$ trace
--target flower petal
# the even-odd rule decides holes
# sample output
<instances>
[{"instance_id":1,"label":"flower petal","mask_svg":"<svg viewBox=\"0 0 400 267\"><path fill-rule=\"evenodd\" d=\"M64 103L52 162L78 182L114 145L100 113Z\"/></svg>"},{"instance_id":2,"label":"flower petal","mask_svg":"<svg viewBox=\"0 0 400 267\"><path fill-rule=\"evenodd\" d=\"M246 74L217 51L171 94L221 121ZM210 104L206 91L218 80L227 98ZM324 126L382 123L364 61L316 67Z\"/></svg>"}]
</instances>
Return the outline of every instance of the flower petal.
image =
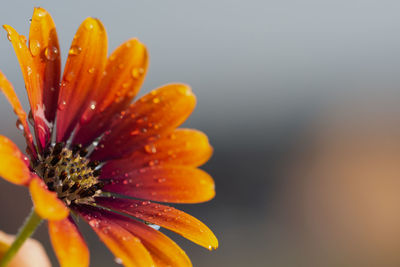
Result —
<instances>
[{"instance_id":1,"label":"flower petal","mask_svg":"<svg viewBox=\"0 0 400 267\"><path fill-rule=\"evenodd\" d=\"M21 105L12 85L7 79L4 74L0 71L0 89L5 95L7 99L13 108L14 111L18 118L18 124L21 124L27 144L33 157L35 158L37 157L36 153L36 149L34 147L33 138L28 125L27 120L27 116Z\"/></svg>"},{"instance_id":2,"label":"flower petal","mask_svg":"<svg viewBox=\"0 0 400 267\"><path fill-rule=\"evenodd\" d=\"M131 171L125 173L115 169L114 174L101 173L101 178L111 178L110 182L103 187L103 190L137 198L163 202L184 203L198 203L207 201L211 199L215 196L215 188L213 179L205 172L199 169L182 166L155 166Z\"/></svg>"},{"instance_id":3,"label":"flower petal","mask_svg":"<svg viewBox=\"0 0 400 267\"><path fill-rule=\"evenodd\" d=\"M177 209L164 205L148 202L150 201L143 201L131 199L122 199L102 197L97 197L96 202L97 204L113 210L133 216L137 218L160 226L175 232L197 244L210 249L218 247L218 240L209 228L197 219Z\"/></svg>"},{"instance_id":4,"label":"flower petal","mask_svg":"<svg viewBox=\"0 0 400 267\"><path fill-rule=\"evenodd\" d=\"M85 267L89 266L89 251L87 246L76 225L73 221L70 216L62 220L56 221L49 221L48 225L50 238L55 252L59 261L61 267Z\"/></svg>"},{"instance_id":5,"label":"flower petal","mask_svg":"<svg viewBox=\"0 0 400 267\"><path fill-rule=\"evenodd\" d=\"M6 180L12 183L20 185L24 185L28 183L30 179L30 172L27 165L27 161L26 157L22 154L18 148L12 141L5 137L0 135L0 176Z\"/></svg>"},{"instance_id":6,"label":"flower petal","mask_svg":"<svg viewBox=\"0 0 400 267\"><path fill-rule=\"evenodd\" d=\"M113 159L120 158L147 143L155 140L162 134L170 132L186 120L195 107L196 99L190 88L182 84L170 84L155 90L144 96L137 101L120 117L116 120L110 130L106 132L97 148L92 155L93 159L102 161L108 159Z\"/></svg>"},{"instance_id":7,"label":"flower petal","mask_svg":"<svg viewBox=\"0 0 400 267\"><path fill-rule=\"evenodd\" d=\"M57 108L61 67L61 61L59 44L54 22L50 14L44 8L35 8L32 18L29 35L29 47L31 54L33 57L33 63L35 64L37 73L40 77L42 85L42 100L45 118L51 123L54 121Z\"/></svg>"},{"instance_id":8,"label":"flower petal","mask_svg":"<svg viewBox=\"0 0 400 267\"><path fill-rule=\"evenodd\" d=\"M35 210L38 215L44 219L53 220L60 220L64 219L68 216L69 212L68 208L64 204L61 200L57 198L57 194L48 190L47 189L45 184L40 178L35 175L29 185L29 189L31 194Z\"/></svg>"},{"instance_id":9,"label":"flower petal","mask_svg":"<svg viewBox=\"0 0 400 267\"><path fill-rule=\"evenodd\" d=\"M212 154L213 150L209 143L206 135L200 131L189 129L176 129L175 131L162 137L154 142L134 151L133 153L126 158L118 160L114 160L107 162L102 168L103 173L111 173L115 170L118 170L122 172L128 172L134 169L157 165L183 165L196 167L202 165L209 159Z\"/></svg>"},{"instance_id":10,"label":"flower petal","mask_svg":"<svg viewBox=\"0 0 400 267\"><path fill-rule=\"evenodd\" d=\"M92 99L92 103L96 103L95 105L87 108L80 122L79 129L76 134L73 143L86 145L93 141L96 137L100 136L109 125L114 116L126 108L130 103L133 97L135 97L143 82L148 65L148 56L146 47L136 39L131 39L123 44L114 51L108 59L104 76L100 84L96 94Z\"/></svg>"},{"instance_id":11,"label":"flower petal","mask_svg":"<svg viewBox=\"0 0 400 267\"><path fill-rule=\"evenodd\" d=\"M30 51L27 46L25 37L21 35L14 29L11 26L3 25L8 34L8 37L13 46L19 62L24 79L32 112L33 118L35 122L35 126L34 127L39 147L39 149L43 148L50 137L50 132L48 127L44 115L42 99L42 92L43 80L41 75L38 71L38 66L36 66Z\"/></svg>"},{"instance_id":12,"label":"flower petal","mask_svg":"<svg viewBox=\"0 0 400 267\"><path fill-rule=\"evenodd\" d=\"M58 107L57 120L57 142L66 141L76 126L85 109L90 105L91 96L95 94L104 71L107 55L107 36L103 25L99 20L92 18L87 18L80 26L72 42L65 68L61 85Z\"/></svg>"},{"instance_id":13,"label":"flower petal","mask_svg":"<svg viewBox=\"0 0 400 267\"><path fill-rule=\"evenodd\" d=\"M132 234L139 238L142 243L150 253L154 262L155 262L156 266L179 266L184 267L192 266L190 261L185 252L169 238L160 232L143 223L118 214L109 212L105 210L101 211L103 217L118 224L126 230Z\"/></svg>"},{"instance_id":14,"label":"flower petal","mask_svg":"<svg viewBox=\"0 0 400 267\"><path fill-rule=\"evenodd\" d=\"M138 238L106 216L104 214L106 211L88 206L81 205L76 208L79 213L88 223L115 256L117 258L121 261L124 266L129 266L148 267L155 266L149 253Z\"/></svg>"}]
</instances>

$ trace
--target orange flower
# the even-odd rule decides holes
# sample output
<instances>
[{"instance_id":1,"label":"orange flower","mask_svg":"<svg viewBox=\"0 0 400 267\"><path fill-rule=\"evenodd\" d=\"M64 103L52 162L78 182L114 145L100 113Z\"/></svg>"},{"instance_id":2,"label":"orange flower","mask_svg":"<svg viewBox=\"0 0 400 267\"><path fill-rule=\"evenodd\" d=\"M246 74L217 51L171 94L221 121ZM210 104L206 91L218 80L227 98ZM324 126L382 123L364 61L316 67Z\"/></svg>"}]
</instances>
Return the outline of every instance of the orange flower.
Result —
<instances>
[{"instance_id":1,"label":"orange flower","mask_svg":"<svg viewBox=\"0 0 400 267\"><path fill-rule=\"evenodd\" d=\"M50 237L61 266L89 266L88 249L69 211L86 220L100 238L125 266L191 266L190 261L184 252L173 241L157 230L155 225L171 230L200 245L210 249L218 247L217 237L202 223L184 212L165 205L151 202L196 203L207 201L215 196L213 180L207 173L197 168L208 160L212 153L207 137L201 132L190 129L176 129L190 114L195 106L195 97L189 87L183 84L171 84L158 88L131 104L144 79L148 64L147 48L136 39L127 40L107 58L107 34L101 22L93 18L86 19L79 28L73 40L61 81L60 51L54 23L48 12L41 8L35 8L33 16L28 41L9 26L4 26L18 57L25 82L31 109L28 117L35 134L31 134L26 115L11 85L0 71L0 88L6 96L18 117L17 125L23 131L27 144L27 157L6 137L0 135L0 176L15 184L29 186L36 213L48 221Z\"/></svg>"}]
</instances>

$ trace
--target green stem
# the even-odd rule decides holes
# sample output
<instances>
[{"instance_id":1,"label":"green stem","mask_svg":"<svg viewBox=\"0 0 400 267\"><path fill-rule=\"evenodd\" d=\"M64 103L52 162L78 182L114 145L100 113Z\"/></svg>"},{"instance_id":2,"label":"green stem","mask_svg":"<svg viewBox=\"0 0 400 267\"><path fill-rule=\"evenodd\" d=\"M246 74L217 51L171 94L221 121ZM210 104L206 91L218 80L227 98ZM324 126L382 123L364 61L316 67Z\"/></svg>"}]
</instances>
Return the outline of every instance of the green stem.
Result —
<instances>
[{"instance_id":1,"label":"green stem","mask_svg":"<svg viewBox=\"0 0 400 267\"><path fill-rule=\"evenodd\" d=\"M12 244L1 259L0 260L0 267L5 267L12 259L26 240L33 234L36 229L40 224L42 220L42 218L38 215L37 214L33 208L30 214L25 221L24 225L21 227L18 233L16 238Z\"/></svg>"}]
</instances>

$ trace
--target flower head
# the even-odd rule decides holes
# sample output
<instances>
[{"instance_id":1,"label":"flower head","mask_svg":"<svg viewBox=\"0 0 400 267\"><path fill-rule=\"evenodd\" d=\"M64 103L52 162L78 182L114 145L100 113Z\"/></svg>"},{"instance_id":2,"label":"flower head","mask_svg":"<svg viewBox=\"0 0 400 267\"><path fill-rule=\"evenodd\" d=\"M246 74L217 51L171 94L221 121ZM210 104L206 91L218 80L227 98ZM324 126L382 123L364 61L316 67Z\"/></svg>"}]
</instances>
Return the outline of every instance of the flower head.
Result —
<instances>
[{"instance_id":1,"label":"flower head","mask_svg":"<svg viewBox=\"0 0 400 267\"><path fill-rule=\"evenodd\" d=\"M177 129L186 119L195 107L195 97L189 87L183 84L171 84L160 87L132 103L144 79L148 64L147 48L136 39L127 40L107 58L107 34L102 24L98 19L88 18L82 23L73 39L62 78L61 74L60 51L54 22L48 12L41 8L35 8L32 19L28 41L8 25L4 26L18 58L24 78L30 105L29 117L24 111L11 85L0 71L0 88L8 99L18 117L17 125L23 132L27 143L26 156L6 137L0 135L0 176L12 183L29 187L36 213L48 221L50 237L61 266L89 266L88 250L71 214L83 218L93 229L114 254L126 266L191 266L190 261L184 252L171 240L155 228L153 224L173 231L200 245L210 249L218 247L217 238L204 224L187 214L172 207L153 202L196 203L207 201L214 197L214 182L207 173L197 168L208 160L212 153L207 137L201 132L190 129ZM31 134L28 120L34 130Z\"/></svg>"}]
</instances>

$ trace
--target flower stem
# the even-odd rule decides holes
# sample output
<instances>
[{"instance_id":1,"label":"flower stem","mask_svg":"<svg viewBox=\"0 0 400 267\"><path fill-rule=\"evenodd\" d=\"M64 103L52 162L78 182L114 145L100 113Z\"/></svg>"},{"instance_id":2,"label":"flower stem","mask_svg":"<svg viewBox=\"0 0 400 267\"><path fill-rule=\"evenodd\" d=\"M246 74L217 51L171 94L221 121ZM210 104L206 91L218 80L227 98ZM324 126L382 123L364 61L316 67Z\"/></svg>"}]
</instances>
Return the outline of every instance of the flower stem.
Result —
<instances>
[{"instance_id":1,"label":"flower stem","mask_svg":"<svg viewBox=\"0 0 400 267\"><path fill-rule=\"evenodd\" d=\"M5 267L12 259L26 240L33 234L36 229L40 224L42 220L42 218L38 215L37 214L33 208L31 212L25 221L24 225L21 227L18 233L16 238L12 244L1 259L0 260L0 267Z\"/></svg>"}]
</instances>

